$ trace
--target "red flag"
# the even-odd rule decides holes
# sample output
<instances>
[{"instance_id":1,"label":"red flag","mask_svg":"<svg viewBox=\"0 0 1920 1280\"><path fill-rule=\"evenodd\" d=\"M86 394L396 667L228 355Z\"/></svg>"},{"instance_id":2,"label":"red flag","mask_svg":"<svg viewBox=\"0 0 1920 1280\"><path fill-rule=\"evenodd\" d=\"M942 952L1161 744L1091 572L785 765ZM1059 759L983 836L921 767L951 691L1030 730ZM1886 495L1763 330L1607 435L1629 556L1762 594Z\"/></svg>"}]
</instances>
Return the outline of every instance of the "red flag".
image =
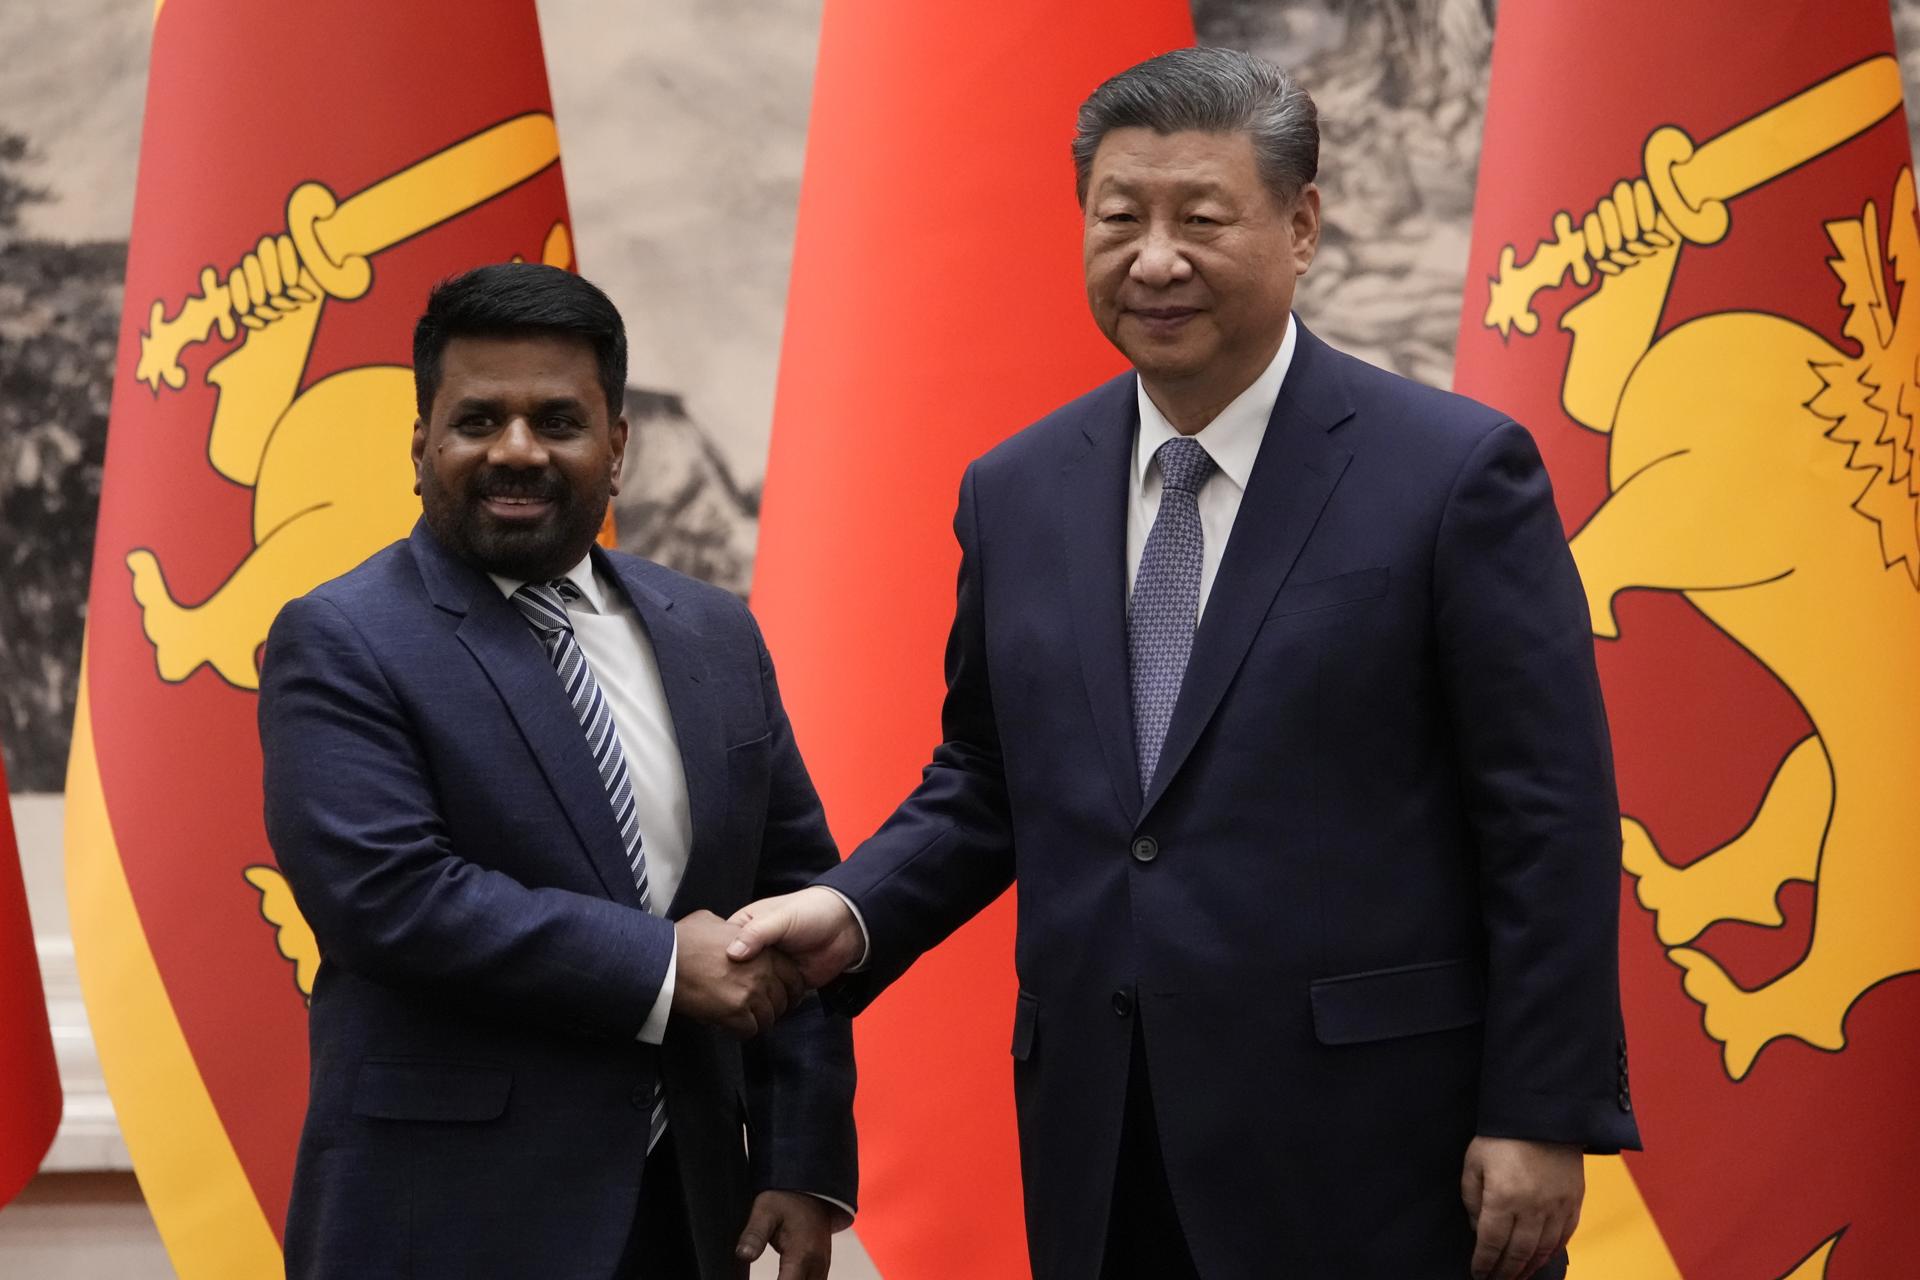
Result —
<instances>
[{"instance_id":1,"label":"red flag","mask_svg":"<svg viewBox=\"0 0 1920 1280\"><path fill-rule=\"evenodd\" d=\"M1734 6L1700 0L1503 4L1499 19L1456 383L1533 427L1552 470L1594 617L1624 809L1623 992L1646 1153L1594 1166L1591 1210L1573 1248L1576 1271L1650 1278L1884 1277L1911 1273L1920 1244L1911 1143L1920 1121L1920 853L1910 800L1920 768L1920 548L1911 416L1919 409L1920 307L1907 307L1903 287L1920 265L1911 164L1888 8L1881 0Z\"/></svg>"},{"instance_id":2,"label":"red flag","mask_svg":"<svg viewBox=\"0 0 1920 1280\"><path fill-rule=\"evenodd\" d=\"M1184 0L1035 5L1013 0L958 6L828 3L824 11L753 600L782 668L783 692L843 849L870 834L914 784L937 736L942 654L959 558L949 525L963 465L997 441L1123 367L1086 315L1069 144L1077 105L1105 77L1193 38ZM925 960L859 1020L862 1239L888 1280L1000 1280L1026 1271L1008 1051L1014 1000L1011 901L1003 901Z\"/></svg>"},{"instance_id":3,"label":"red flag","mask_svg":"<svg viewBox=\"0 0 1920 1280\"><path fill-rule=\"evenodd\" d=\"M321 0L298 11L234 0L174 1L158 12L68 794L69 885L81 980L122 1130L175 1267L187 1279L274 1275L308 1073L304 1001L318 956L263 838L255 714L256 652L278 607L407 532L418 512L407 451L413 417L410 332L432 282L476 263L520 257L571 264L566 201L532 0L396 4L375 0Z\"/></svg>"},{"instance_id":4,"label":"red flag","mask_svg":"<svg viewBox=\"0 0 1920 1280\"><path fill-rule=\"evenodd\" d=\"M0 765L0 1207L12 1199L36 1173L52 1141L62 1115L62 1097L11 817L4 767Z\"/></svg>"}]
</instances>

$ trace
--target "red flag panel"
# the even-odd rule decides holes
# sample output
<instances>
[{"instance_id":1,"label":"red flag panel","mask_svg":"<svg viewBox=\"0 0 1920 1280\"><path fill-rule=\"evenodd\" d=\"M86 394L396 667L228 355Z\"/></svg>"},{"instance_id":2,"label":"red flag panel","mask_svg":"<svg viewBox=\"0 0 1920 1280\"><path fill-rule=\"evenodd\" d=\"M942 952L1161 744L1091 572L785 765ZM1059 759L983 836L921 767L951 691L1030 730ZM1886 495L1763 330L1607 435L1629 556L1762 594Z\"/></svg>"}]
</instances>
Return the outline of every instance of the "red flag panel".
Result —
<instances>
[{"instance_id":1,"label":"red flag panel","mask_svg":"<svg viewBox=\"0 0 1920 1280\"><path fill-rule=\"evenodd\" d=\"M1187 5L1176 0L1035 5L1003 0L959 7L828 2L823 20L753 600L781 669L783 693L844 850L869 834L912 787L937 738L942 654L959 558L949 524L964 464L1005 436L1123 367L1085 312L1069 146L1077 104L1108 75L1194 38ZM1004 900L927 958L857 1022L864 1200L859 1234L888 1280L1000 1278L1026 1272L1007 1046L1013 1009L1011 901Z\"/></svg>"},{"instance_id":2,"label":"red flag panel","mask_svg":"<svg viewBox=\"0 0 1920 1280\"><path fill-rule=\"evenodd\" d=\"M432 282L472 264L521 256L571 264L565 201L535 11L530 0L408 4L331 0L287 12L235 2L167 4L157 18L90 605L87 690L106 814L147 945L213 1111L274 1231L284 1217L307 1074L302 988L311 978L311 941L274 869L262 828L255 712L256 651L278 606L406 533L419 509L410 492L411 328ZM122 1016L113 995L88 989L96 1024ZM126 942L79 936L85 962Z\"/></svg>"},{"instance_id":3,"label":"red flag panel","mask_svg":"<svg viewBox=\"0 0 1920 1280\"><path fill-rule=\"evenodd\" d=\"M0 1207L13 1198L37 1172L58 1127L62 1109L62 1097L11 816L4 767L0 765Z\"/></svg>"},{"instance_id":4,"label":"red flag panel","mask_svg":"<svg viewBox=\"0 0 1920 1280\"><path fill-rule=\"evenodd\" d=\"M1920 1128L1920 981L1920 866L1906 796L1920 758L1920 682L1909 674L1920 631L1910 430L1920 315L1901 317L1902 285L1920 257L1893 35L1884 3L1725 5L1696 0L1504 5L1500 14L1455 384L1532 427L1548 460L1595 617L1624 810L1623 989L1646 1152L1627 1164L1681 1272L1688 1277L1781 1277L1837 1235L1839 1243L1795 1273L1867 1278L1906 1274L1920 1244L1906 1139Z\"/></svg>"}]
</instances>

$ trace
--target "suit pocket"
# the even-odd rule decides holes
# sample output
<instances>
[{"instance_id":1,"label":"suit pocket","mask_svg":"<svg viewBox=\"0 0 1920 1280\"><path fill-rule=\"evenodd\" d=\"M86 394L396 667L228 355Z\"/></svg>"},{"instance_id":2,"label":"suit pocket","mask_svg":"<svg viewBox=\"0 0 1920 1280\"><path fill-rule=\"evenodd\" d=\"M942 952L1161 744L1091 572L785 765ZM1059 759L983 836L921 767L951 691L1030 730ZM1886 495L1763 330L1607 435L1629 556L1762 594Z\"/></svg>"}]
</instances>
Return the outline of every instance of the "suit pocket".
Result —
<instances>
[{"instance_id":1,"label":"suit pocket","mask_svg":"<svg viewBox=\"0 0 1920 1280\"><path fill-rule=\"evenodd\" d=\"M513 1073L503 1067L435 1060L369 1059L362 1063L356 1080L353 1107L355 1115L379 1119L443 1122L479 1122L497 1119L504 1114L511 1090Z\"/></svg>"},{"instance_id":2,"label":"suit pocket","mask_svg":"<svg viewBox=\"0 0 1920 1280\"><path fill-rule=\"evenodd\" d=\"M1325 1046L1372 1042L1461 1028L1482 1022L1485 1015L1485 988L1481 966L1475 961L1462 959L1412 965L1314 980L1310 994L1316 1039Z\"/></svg>"},{"instance_id":3,"label":"suit pocket","mask_svg":"<svg viewBox=\"0 0 1920 1280\"><path fill-rule=\"evenodd\" d=\"M1023 991L1018 994L1016 1005L1011 1050L1014 1060L1026 1062L1031 1056L1036 1038L1038 1005L1037 998L1030 993Z\"/></svg>"},{"instance_id":4,"label":"suit pocket","mask_svg":"<svg viewBox=\"0 0 1920 1280\"><path fill-rule=\"evenodd\" d=\"M1313 581L1287 584L1276 594L1267 616L1277 618L1319 611L1385 596L1390 579L1389 569L1383 566L1359 570Z\"/></svg>"}]
</instances>

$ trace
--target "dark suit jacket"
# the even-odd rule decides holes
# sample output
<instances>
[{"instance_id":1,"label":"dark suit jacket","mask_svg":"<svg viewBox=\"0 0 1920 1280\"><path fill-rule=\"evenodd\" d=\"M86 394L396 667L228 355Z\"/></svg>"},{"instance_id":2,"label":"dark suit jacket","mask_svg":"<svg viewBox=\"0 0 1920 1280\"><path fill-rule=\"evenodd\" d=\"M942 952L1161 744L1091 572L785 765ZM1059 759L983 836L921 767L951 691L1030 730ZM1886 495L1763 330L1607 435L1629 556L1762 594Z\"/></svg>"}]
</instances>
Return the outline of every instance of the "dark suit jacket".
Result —
<instances>
[{"instance_id":1,"label":"dark suit jacket","mask_svg":"<svg viewBox=\"0 0 1920 1280\"><path fill-rule=\"evenodd\" d=\"M947 663L944 739L918 788L876 835L824 879L859 905L871 933L871 968L835 990L834 1002L854 1011L1017 878L1019 887L1012 1049L1034 1275L1050 1280L1094 1277L1104 1237L1135 1018L1141 1021L1172 1191L1202 1275L1464 1280L1472 1244L1459 1190L1463 1153L1474 1133L1573 1142L1604 1152L1635 1144L1617 994L1618 814L1584 599L1538 454L1527 432L1481 405L1405 381L1335 352L1303 329L1208 601L1153 783L1141 794L1132 742L1125 622L1125 506L1137 411L1132 374L1106 384L1014 436L968 468L955 523L963 557Z\"/></svg>"},{"instance_id":2,"label":"dark suit jacket","mask_svg":"<svg viewBox=\"0 0 1920 1280\"><path fill-rule=\"evenodd\" d=\"M485 575L458 562L423 528L282 610L266 644L260 707L268 836L325 956L312 993L310 1102L299 1153L285 1239L289 1274L308 1277L612 1275L635 1218L654 1082L662 1078L703 1277L745 1276L730 1251L758 1189L808 1190L852 1203L856 1184L850 1027L813 999L745 1050L726 1035L674 1017L659 1049L635 1041L666 972L673 926L640 910L613 816L576 717L534 632ZM683 759L692 813L692 855L669 915L706 908L723 917L755 897L797 888L836 861L836 851L790 730L757 626L736 598L645 561L594 550L595 565L634 605L655 649Z\"/></svg>"}]
</instances>

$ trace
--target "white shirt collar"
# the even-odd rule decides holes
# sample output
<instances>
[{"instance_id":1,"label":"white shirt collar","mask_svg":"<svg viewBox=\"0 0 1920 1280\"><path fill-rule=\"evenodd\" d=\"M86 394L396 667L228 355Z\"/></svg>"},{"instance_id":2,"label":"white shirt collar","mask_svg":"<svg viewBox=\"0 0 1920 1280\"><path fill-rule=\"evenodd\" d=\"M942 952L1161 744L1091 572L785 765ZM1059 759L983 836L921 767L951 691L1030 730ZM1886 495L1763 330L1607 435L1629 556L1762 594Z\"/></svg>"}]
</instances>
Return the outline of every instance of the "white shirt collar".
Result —
<instances>
[{"instance_id":1,"label":"white shirt collar","mask_svg":"<svg viewBox=\"0 0 1920 1280\"><path fill-rule=\"evenodd\" d=\"M1244 491L1297 344L1298 326L1289 315L1285 337L1269 366L1207 425L1193 437L1201 443L1218 468L1236 487ZM1179 435L1135 377L1140 424L1136 440L1135 477L1142 485L1156 452L1164 442Z\"/></svg>"},{"instance_id":2,"label":"white shirt collar","mask_svg":"<svg viewBox=\"0 0 1920 1280\"><path fill-rule=\"evenodd\" d=\"M589 612L598 613L606 612L603 593L593 569L590 552L562 576L571 581L579 590ZM488 575L505 597L511 598L513 594L525 582L495 574Z\"/></svg>"}]
</instances>

